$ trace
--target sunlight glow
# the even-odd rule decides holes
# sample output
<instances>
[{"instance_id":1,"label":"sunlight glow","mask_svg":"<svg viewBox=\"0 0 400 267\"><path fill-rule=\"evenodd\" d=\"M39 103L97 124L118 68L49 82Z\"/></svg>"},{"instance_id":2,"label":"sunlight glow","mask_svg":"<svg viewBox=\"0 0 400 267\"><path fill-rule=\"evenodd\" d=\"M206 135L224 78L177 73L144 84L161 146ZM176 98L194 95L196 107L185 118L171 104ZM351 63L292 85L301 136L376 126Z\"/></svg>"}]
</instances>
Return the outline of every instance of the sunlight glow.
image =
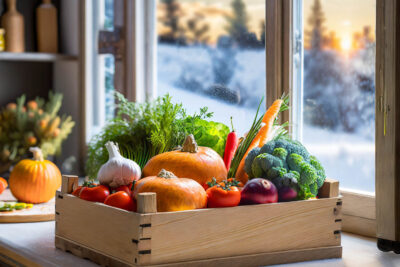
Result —
<instances>
[{"instance_id":1,"label":"sunlight glow","mask_svg":"<svg viewBox=\"0 0 400 267\"><path fill-rule=\"evenodd\" d=\"M348 37L346 37L342 40L341 41L340 45L342 50L345 51L349 51L351 48L351 39Z\"/></svg>"}]
</instances>

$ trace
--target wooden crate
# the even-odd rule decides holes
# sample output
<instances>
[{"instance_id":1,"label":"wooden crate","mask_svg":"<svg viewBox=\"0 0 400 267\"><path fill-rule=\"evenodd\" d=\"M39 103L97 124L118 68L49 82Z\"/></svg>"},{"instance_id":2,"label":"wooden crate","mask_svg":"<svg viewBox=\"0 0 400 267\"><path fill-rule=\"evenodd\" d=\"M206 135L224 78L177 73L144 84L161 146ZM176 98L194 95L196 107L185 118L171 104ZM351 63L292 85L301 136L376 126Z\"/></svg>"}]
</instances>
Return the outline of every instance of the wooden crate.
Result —
<instances>
[{"instance_id":1,"label":"wooden crate","mask_svg":"<svg viewBox=\"0 0 400 267\"><path fill-rule=\"evenodd\" d=\"M338 194L338 182L328 179L320 191L320 199L282 203L267 204L214 209L204 209L176 212L156 213L156 193L145 193L140 195L138 201L138 213L129 212L102 204L82 200L70 194L77 185L77 177L63 176L62 192L57 192L56 203L56 230L55 243L56 247L80 257L89 259L104 266L208 266L256 266L331 258L340 258L342 254L341 239L341 212L342 202Z\"/></svg>"}]
</instances>

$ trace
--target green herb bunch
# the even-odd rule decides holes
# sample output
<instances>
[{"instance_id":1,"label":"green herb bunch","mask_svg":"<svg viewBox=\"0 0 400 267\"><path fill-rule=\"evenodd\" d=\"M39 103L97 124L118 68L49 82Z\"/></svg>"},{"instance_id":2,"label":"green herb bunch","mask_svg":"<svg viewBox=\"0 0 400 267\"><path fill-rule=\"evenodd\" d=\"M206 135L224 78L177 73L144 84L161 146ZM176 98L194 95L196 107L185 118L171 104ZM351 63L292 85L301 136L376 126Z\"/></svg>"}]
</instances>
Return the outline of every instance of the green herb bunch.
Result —
<instances>
[{"instance_id":1,"label":"green herb bunch","mask_svg":"<svg viewBox=\"0 0 400 267\"><path fill-rule=\"evenodd\" d=\"M34 100L26 102L25 94L17 99L16 103L10 103L0 111L0 168L1 172L7 170L9 166L29 156L29 148L35 146L41 148L44 157L57 154L61 152L61 145L71 132L74 125L75 124L70 116L59 116L58 113L62 104L62 94L50 92L47 103L43 98L38 97Z\"/></svg>"},{"instance_id":2,"label":"green herb bunch","mask_svg":"<svg viewBox=\"0 0 400 267\"><path fill-rule=\"evenodd\" d=\"M88 157L86 165L86 172L89 177L95 178L99 169L108 159L108 154L105 148L106 141L112 141L118 144L122 156L134 160L142 169L151 157L164 152L172 150L183 143L185 137L189 134L193 134L199 146L207 146L212 148L222 155L229 130L228 126L217 122L207 121L213 114L208 112L208 108L201 108L198 114L188 115L181 104L174 104L171 98L168 94L158 98L151 102L137 103L127 101L123 95L116 93L117 106L118 110L116 117L107 125L105 126L99 134L93 137L89 144L88 153Z\"/></svg>"}]
</instances>

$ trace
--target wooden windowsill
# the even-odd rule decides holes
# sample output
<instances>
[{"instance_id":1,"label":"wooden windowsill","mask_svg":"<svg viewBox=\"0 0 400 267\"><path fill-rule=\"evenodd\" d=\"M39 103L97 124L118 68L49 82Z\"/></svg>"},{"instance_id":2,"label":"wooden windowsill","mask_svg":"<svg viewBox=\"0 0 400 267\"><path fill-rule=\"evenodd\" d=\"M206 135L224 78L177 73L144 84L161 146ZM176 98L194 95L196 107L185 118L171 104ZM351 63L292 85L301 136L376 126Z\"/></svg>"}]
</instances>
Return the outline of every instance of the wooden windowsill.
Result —
<instances>
[{"instance_id":1,"label":"wooden windowsill","mask_svg":"<svg viewBox=\"0 0 400 267\"><path fill-rule=\"evenodd\" d=\"M376 210L375 197L371 194L364 194L347 190L340 190L340 194L343 196L342 219L342 231L369 237L376 237Z\"/></svg>"}]
</instances>

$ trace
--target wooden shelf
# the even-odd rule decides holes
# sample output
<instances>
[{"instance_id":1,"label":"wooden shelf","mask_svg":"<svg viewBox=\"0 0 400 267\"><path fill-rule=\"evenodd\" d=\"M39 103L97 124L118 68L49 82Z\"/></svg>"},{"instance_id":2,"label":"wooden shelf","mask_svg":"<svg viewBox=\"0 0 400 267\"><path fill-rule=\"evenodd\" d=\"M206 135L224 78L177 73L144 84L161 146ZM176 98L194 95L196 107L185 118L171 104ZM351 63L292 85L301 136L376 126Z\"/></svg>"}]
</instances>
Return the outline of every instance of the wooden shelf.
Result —
<instances>
[{"instance_id":1,"label":"wooden shelf","mask_svg":"<svg viewBox=\"0 0 400 267\"><path fill-rule=\"evenodd\" d=\"M33 52L19 53L4 52L0 52L0 62L3 61L16 61L37 62L52 62L64 60L76 60L79 58L76 56L66 55L62 54L44 53Z\"/></svg>"}]
</instances>

